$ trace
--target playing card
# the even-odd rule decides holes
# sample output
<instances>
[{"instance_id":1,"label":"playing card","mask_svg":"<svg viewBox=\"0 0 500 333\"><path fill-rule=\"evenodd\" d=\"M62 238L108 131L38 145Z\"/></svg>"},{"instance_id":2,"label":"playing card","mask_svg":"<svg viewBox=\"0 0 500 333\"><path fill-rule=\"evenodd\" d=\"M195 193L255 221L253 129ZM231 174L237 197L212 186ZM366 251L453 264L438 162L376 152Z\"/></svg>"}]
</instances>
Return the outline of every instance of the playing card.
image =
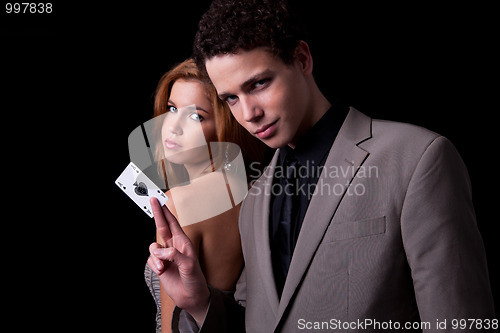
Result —
<instances>
[{"instance_id":1,"label":"playing card","mask_svg":"<svg viewBox=\"0 0 500 333\"><path fill-rule=\"evenodd\" d=\"M153 217L151 206L149 201L151 197L156 197L158 200L161 206L165 204L168 198L161 189L156 186L136 165L131 162L129 164L115 182L117 186L121 188L143 211L151 217Z\"/></svg>"}]
</instances>

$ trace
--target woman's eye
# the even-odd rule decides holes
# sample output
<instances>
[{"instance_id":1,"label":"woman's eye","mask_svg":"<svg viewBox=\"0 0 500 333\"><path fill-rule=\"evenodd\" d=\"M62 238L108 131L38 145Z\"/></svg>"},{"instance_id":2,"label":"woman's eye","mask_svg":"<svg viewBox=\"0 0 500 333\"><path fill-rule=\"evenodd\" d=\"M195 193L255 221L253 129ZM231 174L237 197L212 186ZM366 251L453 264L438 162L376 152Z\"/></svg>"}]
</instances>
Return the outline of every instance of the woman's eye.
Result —
<instances>
[{"instance_id":1,"label":"woman's eye","mask_svg":"<svg viewBox=\"0 0 500 333\"><path fill-rule=\"evenodd\" d=\"M202 116L197 113L192 113L190 116L191 119L197 121L201 122L202 121L204 120L203 116Z\"/></svg>"},{"instance_id":2,"label":"woman's eye","mask_svg":"<svg viewBox=\"0 0 500 333\"><path fill-rule=\"evenodd\" d=\"M177 108L174 106L171 105L167 106L167 112L169 112L173 113L177 112Z\"/></svg>"}]
</instances>

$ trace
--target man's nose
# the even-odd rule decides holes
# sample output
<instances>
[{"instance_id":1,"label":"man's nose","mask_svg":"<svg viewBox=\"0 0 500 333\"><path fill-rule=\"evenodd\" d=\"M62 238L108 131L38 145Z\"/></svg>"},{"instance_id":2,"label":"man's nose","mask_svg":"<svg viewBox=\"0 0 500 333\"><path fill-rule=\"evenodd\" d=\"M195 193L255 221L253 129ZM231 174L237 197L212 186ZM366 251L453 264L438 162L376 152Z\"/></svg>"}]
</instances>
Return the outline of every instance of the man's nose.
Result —
<instances>
[{"instance_id":1,"label":"man's nose","mask_svg":"<svg viewBox=\"0 0 500 333\"><path fill-rule=\"evenodd\" d=\"M247 122L254 122L264 115L263 109L250 97L245 97L240 100L242 109L243 119Z\"/></svg>"}]
</instances>

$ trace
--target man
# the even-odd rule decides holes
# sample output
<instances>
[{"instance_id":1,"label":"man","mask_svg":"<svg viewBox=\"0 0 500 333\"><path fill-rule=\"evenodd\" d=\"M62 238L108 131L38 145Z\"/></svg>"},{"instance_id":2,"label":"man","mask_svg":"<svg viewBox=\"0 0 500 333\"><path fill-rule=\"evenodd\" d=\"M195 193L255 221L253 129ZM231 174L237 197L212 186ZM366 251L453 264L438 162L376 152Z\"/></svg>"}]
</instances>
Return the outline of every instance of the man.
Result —
<instances>
[{"instance_id":1,"label":"man","mask_svg":"<svg viewBox=\"0 0 500 333\"><path fill-rule=\"evenodd\" d=\"M159 274L162 286L177 304L173 322L173 331L228 332L296 332L305 330L386 331L395 330L437 332L456 330L451 321L474 319L488 325L467 326L467 331L494 329L496 324L483 244L476 225L466 168L452 144L445 137L416 126L372 119L358 111L327 100L317 86L312 75L313 60L297 17L284 1L259 0L247 1L215 0L201 20L195 41L194 54L200 67L205 68L221 99L227 103L238 122L272 148L279 148L266 171L249 192L241 208L239 225L245 264L234 297L207 286L191 245L168 210L152 201L159 233L167 240L167 249L152 243L150 265Z\"/></svg>"}]
</instances>

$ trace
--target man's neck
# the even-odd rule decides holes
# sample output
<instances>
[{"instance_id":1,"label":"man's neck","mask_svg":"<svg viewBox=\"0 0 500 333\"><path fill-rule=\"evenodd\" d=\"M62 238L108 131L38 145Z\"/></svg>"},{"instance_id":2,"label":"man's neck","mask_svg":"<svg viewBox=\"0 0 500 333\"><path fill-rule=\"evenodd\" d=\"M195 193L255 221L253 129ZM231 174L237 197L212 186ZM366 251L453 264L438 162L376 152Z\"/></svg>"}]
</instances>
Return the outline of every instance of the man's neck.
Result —
<instances>
[{"instance_id":1,"label":"man's neck","mask_svg":"<svg viewBox=\"0 0 500 333\"><path fill-rule=\"evenodd\" d=\"M290 148L294 149L298 143L305 133L315 125L323 116L329 109L332 105L321 92L315 84L313 88L314 92L311 99L311 105L310 109L303 120L301 125L298 130L295 137L288 145Z\"/></svg>"}]
</instances>

